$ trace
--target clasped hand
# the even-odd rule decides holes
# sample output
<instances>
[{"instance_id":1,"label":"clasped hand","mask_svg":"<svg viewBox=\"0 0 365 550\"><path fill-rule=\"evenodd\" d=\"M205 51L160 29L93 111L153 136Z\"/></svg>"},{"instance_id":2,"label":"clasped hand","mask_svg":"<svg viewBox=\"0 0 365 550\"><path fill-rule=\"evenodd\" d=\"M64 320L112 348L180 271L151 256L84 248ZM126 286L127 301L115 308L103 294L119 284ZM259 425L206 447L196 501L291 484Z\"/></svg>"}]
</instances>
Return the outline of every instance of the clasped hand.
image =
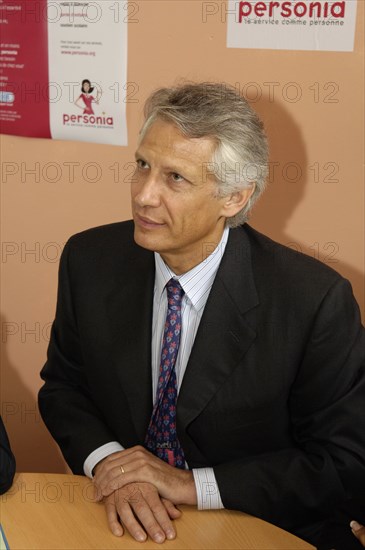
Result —
<instances>
[{"instance_id":1,"label":"clasped hand","mask_svg":"<svg viewBox=\"0 0 365 550\"><path fill-rule=\"evenodd\" d=\"M194 480L192 472L188 470L183 470L173 467L156 457L141 446L137 446L110 455L97 465L94 471L95 475L93 479L98 500L104 499L106 507L108 522L113 533L118 536L124 535L123 525L136 540L143 541L147 538L146 532L156 542L163 542L166 538L171 539L175 538L176 533L171 520L178 518L181 514L175 505L182 504L196 504L197 500Z\"/></svg>"}]
</instances>

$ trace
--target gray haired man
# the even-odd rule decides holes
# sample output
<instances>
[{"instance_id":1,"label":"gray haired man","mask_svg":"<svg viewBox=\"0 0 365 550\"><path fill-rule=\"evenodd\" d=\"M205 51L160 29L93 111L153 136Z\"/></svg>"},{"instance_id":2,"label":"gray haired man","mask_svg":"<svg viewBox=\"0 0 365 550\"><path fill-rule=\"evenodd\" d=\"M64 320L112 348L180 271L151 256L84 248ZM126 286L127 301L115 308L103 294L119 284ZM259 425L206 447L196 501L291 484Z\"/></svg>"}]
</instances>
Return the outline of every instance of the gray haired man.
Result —
<instances>
[{"instance_id":1,"label":"gray haired man","mask_svg":"<svg viewBox=\"0 0 365 550\"><path fill-rule=\"evenodd\" d=\"M157 543L176 536L172 520L180 515L178 504L197 505L199 509L226 507L247 512L287 529L324 549L349 549L358 542L348 528L347 502L365 492L365 411L364 333L350 284L333 270L315 260L279 245L246 224L250 209L263 190L267 171L267 142L260 119L234 88L205 82L158 90L148 100L136 155L136 169L131 188L133 220L88 230L72 237L66 245L60 265L58 304L39 399L41 414L73 471L91 476L106 507L110 529L121 536L125 527L140 542L150 535Z\"/></svg>"}]
</instances>

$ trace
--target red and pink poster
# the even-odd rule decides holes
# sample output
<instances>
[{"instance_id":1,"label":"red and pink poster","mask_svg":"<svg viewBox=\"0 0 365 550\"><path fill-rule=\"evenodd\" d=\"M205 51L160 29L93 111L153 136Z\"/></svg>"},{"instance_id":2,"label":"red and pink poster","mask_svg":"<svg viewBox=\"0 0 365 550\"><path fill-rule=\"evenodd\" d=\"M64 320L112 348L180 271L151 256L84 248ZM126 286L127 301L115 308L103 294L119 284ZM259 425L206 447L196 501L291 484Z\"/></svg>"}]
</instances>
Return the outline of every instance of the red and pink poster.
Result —
<instances>
[{"instance_id":1,"label":"red and pink poster","mask_svg":"<svg viewBox=\"0 0 365 550\"><path fill-rule=\"evenodd\" d=\"M97 2L82 0L74 1L52 0L0 0L0 121L2 133L23 136L84 141L117 145L127 145L126 111L125 106L126 96L132 94L126 81L127 65L127 34L128 6L125 0L105 0Z\"/></svg>"}]
</instances>

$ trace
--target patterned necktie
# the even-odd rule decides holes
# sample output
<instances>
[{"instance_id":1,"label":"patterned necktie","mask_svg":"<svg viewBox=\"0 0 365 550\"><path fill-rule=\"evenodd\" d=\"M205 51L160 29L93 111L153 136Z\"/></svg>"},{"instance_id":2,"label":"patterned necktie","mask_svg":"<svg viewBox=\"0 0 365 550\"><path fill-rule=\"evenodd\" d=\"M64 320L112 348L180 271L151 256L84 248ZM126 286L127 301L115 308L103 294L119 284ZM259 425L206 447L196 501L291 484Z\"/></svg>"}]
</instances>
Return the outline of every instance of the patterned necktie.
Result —
<instances>
[{"instance_id":1,"label":"patterned necktie","mask_svg":"<svg viewBox=\"0 0 365 550\"><path fill-rule=\"evenodd\" d=\"M146 447L157 456L171 465L180 468L185 468L185 457L176 434L176 418L177 384L175 366L180 342L181 326L181 303L184 292L178 281L172 279L166 284L168 305L164 330L156 401L152 413L150 423L148 427L145 442Z\"/></svg>"}]
</instances>

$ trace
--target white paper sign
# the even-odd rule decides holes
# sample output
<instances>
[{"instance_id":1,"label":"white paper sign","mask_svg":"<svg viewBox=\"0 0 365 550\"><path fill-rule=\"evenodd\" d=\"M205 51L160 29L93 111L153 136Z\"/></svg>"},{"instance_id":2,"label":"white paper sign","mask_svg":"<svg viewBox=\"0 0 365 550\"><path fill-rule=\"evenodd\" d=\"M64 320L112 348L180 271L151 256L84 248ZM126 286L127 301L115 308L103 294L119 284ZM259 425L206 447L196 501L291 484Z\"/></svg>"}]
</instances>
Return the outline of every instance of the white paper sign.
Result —
<instances>
[{"instance_id":1,"label":"white paper sign","mask_svg":"<svg viewBox=\"0 0 365 550\"><path fill-rule=\"evenodd\" d=\"M352 51L354 46L357 0L342 0L338 1L318 0L279 0L275 1L263 0L228 0L227 17L227 47L240 48L333 51Z\"/></svg>"},{"instance_id":2,"label":"white paper sign","mask_svg":"<svg viewBox=\"0 0 365 550\"><path fill-rule=\"evenodd\" d=\"M83 0L48 0L48 37L50 96L50 126L53 139L68 139L119 145L127 145L126 111L126 95L132 93L126 81L127 61L127 3L123 0L104 0L96 2Z\"/></svg>"}]
</instances>

